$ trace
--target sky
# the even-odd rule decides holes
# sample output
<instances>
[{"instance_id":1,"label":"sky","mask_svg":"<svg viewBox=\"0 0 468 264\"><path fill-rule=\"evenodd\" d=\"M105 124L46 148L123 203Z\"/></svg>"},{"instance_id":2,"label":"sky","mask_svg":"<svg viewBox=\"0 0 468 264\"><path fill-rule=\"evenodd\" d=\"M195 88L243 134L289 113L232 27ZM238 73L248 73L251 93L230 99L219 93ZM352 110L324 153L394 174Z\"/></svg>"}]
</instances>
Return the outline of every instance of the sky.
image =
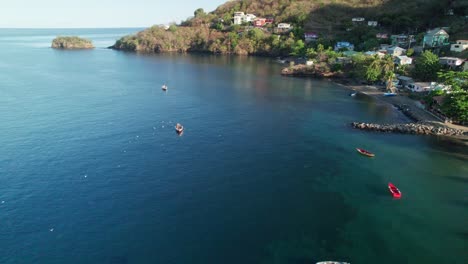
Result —
<instances>
[{"instance_id":1,"label":"sky","mask_svg":"<svg viewBox=\"0 0 468 264\"><path fill-rule=\"evenodd\" d=\"M0 28L91 28L114 27L146 27L158 24L167 24L173 22L179 22L193 15L194 10L198 8L202 8L207 12L215 10L215 8L228 0L116 0L4 0L0 0Z\"/></svg>"}]
</instances>

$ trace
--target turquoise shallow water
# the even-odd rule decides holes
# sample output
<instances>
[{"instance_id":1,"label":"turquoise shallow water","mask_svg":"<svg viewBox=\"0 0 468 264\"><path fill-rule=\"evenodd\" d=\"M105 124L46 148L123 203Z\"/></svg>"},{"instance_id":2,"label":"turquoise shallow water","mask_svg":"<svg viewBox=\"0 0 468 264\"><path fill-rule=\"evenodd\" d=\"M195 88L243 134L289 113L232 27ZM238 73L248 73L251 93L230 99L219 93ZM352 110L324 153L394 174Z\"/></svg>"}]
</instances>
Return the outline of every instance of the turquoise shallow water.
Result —
<instances>
[{"instance_id":1,"label":"turquoise shallow water","mask_svg":"<svg viewBox=\"0 0 468 264\"><path fill-rule=\"evenodd\" d=\"M399 113L364 96L349 97L346 90L329 82L289 78L277 75L282 66L269 59L194 55L148 55L119 52L105 49L116 39L137 29L102 29L20 30L1 29L0 34L0 244L0 263L312 263L319 260L333 259L359 263L466 263L468 156L466 148L435 138L406 135L368 133L351 129L348 124L353 121L378 122L407 121ZM48 48L55 35L79 35L93 39L98 49L83 51L59 51ZM393 200L385 188L390 180L403 191L403 200ZM378 154L370 160L357 154L354 147L363 147ZM180 138L172 127L180 121L187 129ZM168 83L169 91L164 94L160 88L163 83Z\"/></svg>"}]
</instances>

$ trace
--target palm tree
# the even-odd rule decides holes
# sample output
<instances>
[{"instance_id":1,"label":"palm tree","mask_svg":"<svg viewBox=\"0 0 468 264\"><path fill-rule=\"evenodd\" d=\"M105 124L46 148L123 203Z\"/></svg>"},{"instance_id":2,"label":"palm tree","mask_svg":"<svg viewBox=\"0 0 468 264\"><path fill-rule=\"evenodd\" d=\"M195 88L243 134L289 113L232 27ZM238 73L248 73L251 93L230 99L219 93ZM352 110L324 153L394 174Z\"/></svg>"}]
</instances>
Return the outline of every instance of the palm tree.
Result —
<instances>
[{"instance_id":1,"label":"palm tree","mask_svg":"<svg viewBox=\"0 0 468 264\"><path fill-rule=\"evenodd\" d=\"M381 67L384 74L384 76L383 77L386 82L386 86L388 91L394 92L393 82L392 84L392 82L395 77L394 68L395 70L395 65L393 60L391 56L387 55L381 61Z\"/></svg>"}]
</instances>

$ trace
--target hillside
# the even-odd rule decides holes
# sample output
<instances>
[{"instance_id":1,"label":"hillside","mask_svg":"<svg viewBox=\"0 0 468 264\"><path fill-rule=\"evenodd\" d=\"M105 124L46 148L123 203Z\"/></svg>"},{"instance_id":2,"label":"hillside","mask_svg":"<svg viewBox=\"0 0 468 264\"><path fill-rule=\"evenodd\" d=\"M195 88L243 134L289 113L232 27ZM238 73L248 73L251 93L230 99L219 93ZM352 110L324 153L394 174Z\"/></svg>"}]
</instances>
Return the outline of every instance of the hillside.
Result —
<instances>
[{"instance_id":1,"label":"hillside","mask_svg":"<svg viewBox=\"0 0 468 264\"><path fill-rule=\"evenodd\" d=\"M225 3L212 12L206 14L201 8L196 10L193 17L188 19L177 26L173 25L168 29L156 26L147 29L133 36L126 36L118 41L112 48L133 51L156 52L200 52L245 54L279 56L291 54L297 45L304 45L297 42L304 38L304 32L311 31L317 33L322 41L326 46L333 45L336 41L345 40L356 43L358 50L367 50L379 44L374 33L381 32L392 34L407 33L417 35L433 27L450 27L451 40L468 38L468 25L465 17L468 13L468 1L456 0L301 0L234 0ZM233 25L234 12L238 11L253 14L258 17L273 18L274 23L255 29L251 26L241 25ZM368 27L364 24L358 25L351 22L352 17L363 17L367 20L377 20L380 26L373 28ZM290 32L276 32L276 25L282 22L291 23L294 29Z\"/></svg>"}]
</instances>

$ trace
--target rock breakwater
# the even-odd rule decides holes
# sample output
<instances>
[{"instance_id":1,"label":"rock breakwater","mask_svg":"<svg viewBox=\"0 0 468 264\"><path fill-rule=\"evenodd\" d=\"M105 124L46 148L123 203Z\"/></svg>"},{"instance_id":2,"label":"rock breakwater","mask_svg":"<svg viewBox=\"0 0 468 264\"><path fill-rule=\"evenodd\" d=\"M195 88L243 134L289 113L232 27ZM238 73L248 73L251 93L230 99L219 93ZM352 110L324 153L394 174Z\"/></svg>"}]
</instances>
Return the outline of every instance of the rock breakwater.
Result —
<instances>
[{"instance_id":1,"label":"rock breakwater","mask_svg":"<svg viewBox=\"0 0 468 264\"><path fill-rule=\"evenodd\" d=\"M425 124L412 123L404 124L380 124L364 123L355 122L351 123L352 127L363 130L382 132L396 133L413 134L425 135L448 136L460 136L464 135L464 131L446 127L441 127Z\"/></svg>"}]
</instances>

